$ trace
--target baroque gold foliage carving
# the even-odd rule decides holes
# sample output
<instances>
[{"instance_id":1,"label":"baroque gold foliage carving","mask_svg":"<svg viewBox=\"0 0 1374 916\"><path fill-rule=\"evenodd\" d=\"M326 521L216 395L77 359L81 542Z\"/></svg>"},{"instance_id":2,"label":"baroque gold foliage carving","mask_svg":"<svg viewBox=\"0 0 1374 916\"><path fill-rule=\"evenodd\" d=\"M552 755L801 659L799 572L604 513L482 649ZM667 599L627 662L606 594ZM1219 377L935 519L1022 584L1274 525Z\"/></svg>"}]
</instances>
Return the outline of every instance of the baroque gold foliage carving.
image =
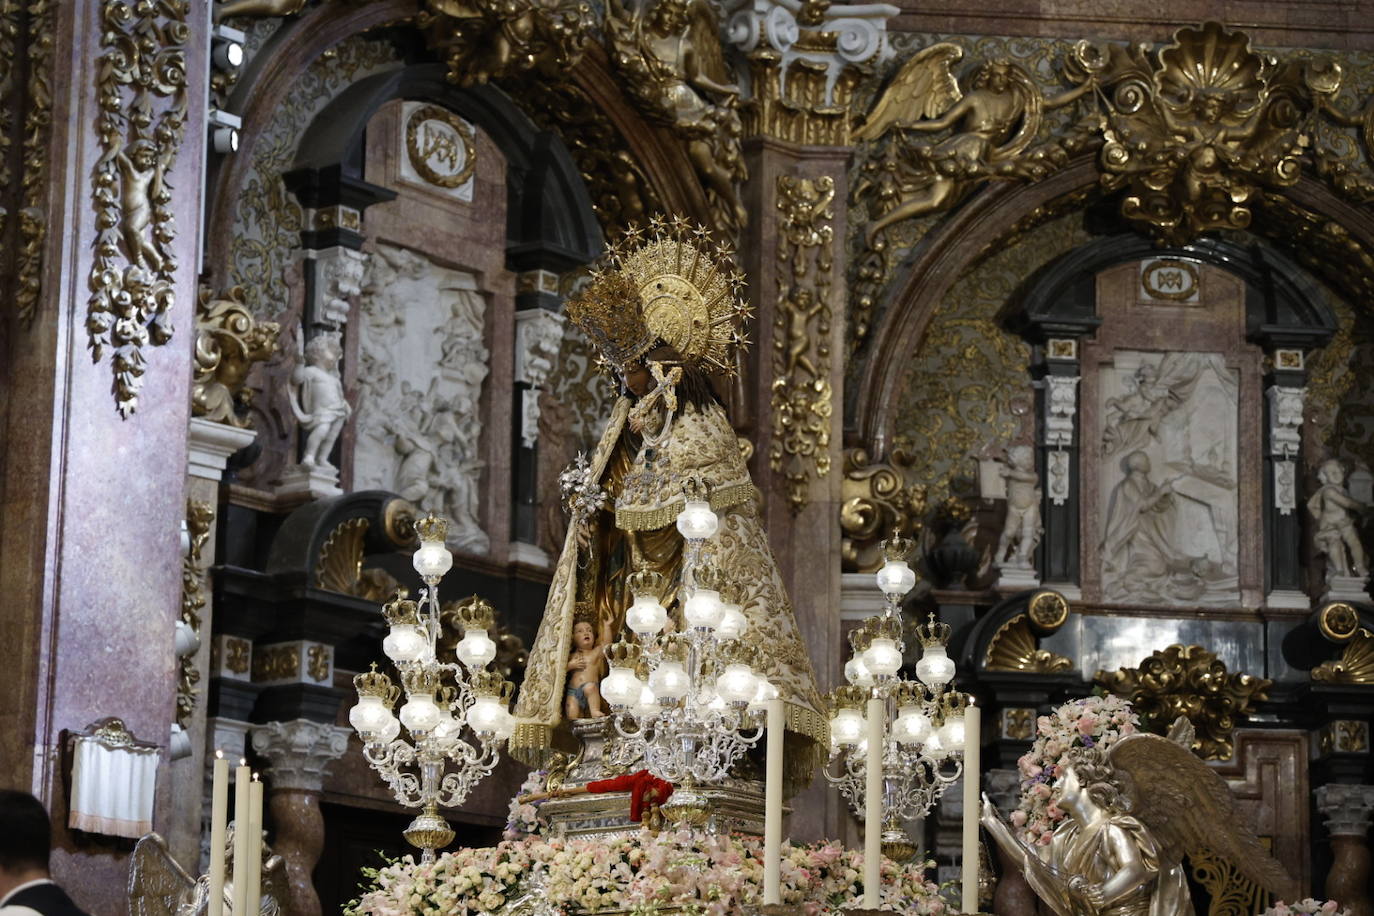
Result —
<instances>
[{"instance_id":1,"label":"baroque gold foliage carving","mask_svg":"<svg viewBox=\"0 0 1374 916\"><path fill-rule=\"evenodd\" d=\"M447 57L449 81L461 86L480 85L533 70L549 78L562 78L579 59L596 21L591 6L581 0L427 0L416 21L430 46Z\"/></svg>"},{"instance_id":2,"label":"baroque gold foliage carving","mask_svg":"<svg viewBox=\"0 0 1374 916\"><path fill-rule=\"evenodd\" d=\"M208 501L188 500L186 522L190 546L182 562L182 597L180 617L197 635L201 634L202 621L201 614L206 604L205 574L203 562L203 549L210 535L216 514L214 504ZM176 721L187 729L196 703L197 690L195 685L200 681L201 672L196 668L193 654L179 658L179 673L176 703Z\"/></svg>"},{"instance_id":3,"label":"baroque gold foliage carving","mask_svg":"<svg viewBox=\"0 0 1374 916\"><path fill-rule=\"evenodd\" d=\"M21 182L22 207L19 213L19 244L14 294L21 322L27 325L32 322L41 292L42 282L43 252L47 234L47 216L44 204L48 189L52 110L53 99L51 86L56 7L52 0L32 0L28 5L27 42L28 73L23 146L23 176ZM6 123L3 130L7 135L10 127Z\"/></svg>"},{"instance_id":4,"label":"baroque gold foliage carving","mask_svg":"<svg viewBox=\"0 0 1374 916\"><path fill-rule=\"evenodd\" d=\"M721 238L735 238L748 218L738 189L747 176L742 150L743 127L738 111L739 87L733 83L722 51L718 16L708 0L648 0L630 9L622 0L608 0L604 25L608 49L628 95L649 119L671 129L685 145L686 153L704 188L711 208L713 227Z\"/></svg>"},{"instance_id":5,"label":"baroque gold foliage carving","mask_svg":"<svg viewBox=\"0 0 1374 916\"><path fill-rule=\"evenodd\" d=\"M1193 879L1205 888L1210 898L1207 916L1245 916L1262 911L1269 903L1270 894L1256 882L1244 874L1225 858L1216 854L1209 849L1202 848L1190 852L1188 857Z\"/></svg>"},{"instance_id":6,"label":"baroque gold foliage carving","mask_svg":"<svg viewBox=\"0 0 1374 916\"><path fill-rule=\"evenodd\" d=\"M784 71L783 55L768 47L759 47L748 54L751 93L741 106L741 117L745 136L766 136L801 145L847 146L850 142L850 113L855 87L868 71L867 67L848 65L835 77L823 66L803 58L793 59ZM834 53L838 34L802 29L794 47L801 50L821 50ZM831 94L827 101L827 83Z\"/></svg>"},{"instance_id":7,"label":"baroque gold foliage carving","mask_svg":"<svg viewBox=\"0 0 1374 916\"><path fill-rule=\"evenodd\" d=\"M1369 630L1361 628L1345 643L1341 656L1337 659L1322 663L1311 670L1311 680L1326 683L1361 684L1374 684L1374 636Z\"/></svg>"},{"instance_id":8,"label":"baroque gold foliage carving","mask_svg":"<svg viewBox=\"0 0 1374 916\"><path fill-rule=\"evenodd\" d=\"M781 270L774 322L772 365L775 378L772 388L773 441L770 450L770 467L786 477L789 505L796 514L809 502L811 480L825 477L830 471L829 446L833 399L830 380L832 316L830 303L833 265L834 180L829 176L814 178L779 175L776 186L781 242L778 252Z\"/></svg>"},{"instance_id":9,"label":"baroque gold foliage carving","mask_svg":"<svg viewBox=\"0 0 1374 916\"><path fill-rule=\"evenodd\" d=\"M251 680L256 681L266 681L292 679L297 678L300 668L300 651L301 647L299 643L290 643L280 645L257 648L253 654Z\"/></svg>"},{"instance_id":10,"label":"baroque gold foliage carving","mask_svg":"<svg viewBox=\"0 0 1374 916\"><path fill-rule=\"evenodd\" d=\"M844 451L841 513L842 543L842 568L844 572L875 572L882 566L884 559L880 543L895 531L902 537L911 537L922 525L927 509L925 484L911 481L907 474L912 462L905 453L898 451L886 462L873 462L867 451L861 448L851 448Z\"/></svg>"},{"instance_id":11,"label":"baroque gold foliage carving","mask_svg":"<svg viewBox=\"0 0 1374 916\"><path fill-rule=\"evenodd\" d=\"M1272 681L1246 674L1228 672L1224 663L1213 653L1200 646L1175 644L1144 659L1136 669L1121 668L1113 674L1099 669L1094 678L1094 683L1133 702L1145 728L1159 732L1180 716L1186 717L1197 731L1192 747L1204 759L1229 759L1233 751L1232 734L1240 719L1253 713L1253 702L1266 700Z\"/></svg>"},{"instance_id":12,"label":"baroque gold foliage carving","mask_svg":"<svg viewBox=\"0 0 1374 916\"><path fill-rule=\"evenodd\" d=\"M253 391L246 387L247 375L255 363L270 359L276 351L280 327L275 322L257 322L244 302L242 289L236 287L218 296L213 295L208 288L202 288L197 312L192 399L193 415L240 427L251 426L247 412Z\"/></svg>"},{"instance_id":13,"label":"baroque gold foliage carving","mask_svg":"<svg viewBox=\"0 0 1374 916\"><path fill-rule=\"evenodd\" d=\"M20 0L0 0L0 187L9 187L12 179L10 152L12 145L11 132L14 126L15 90L17 86L15 66L22 26L22 6ZM5 230L8 224L9 211L0 205L0 237L4 237Z\"/></svg>"},{"instance_id":14,"label":"baroque gold foliage carving","mask_svg":"<svg viewBox=\"0 0 1374 916\"><path fill-rule=\"evenodd\" d=\"M101 149L93 180L97 233L95 255L88 282L87 333L93 359L99 363L107 347L112 350L113 390L118 410L126 418L136 410L145 364L143 347L168 343L173 333L168 314L174 302L173 277L178 265L172 247L176 234L168 178L184 134L187 109L186 64L189 0L103 0L101 7L102 45L98 80L99 112L97 128Z\"/></svg>"},{"instance_id":15,"label":"baroque gold foliage carving","mask_svg":"<svg viewBox=\"0 0 1374 916\"><path fill-rule=\"evenodd\" d=\"M1068 658L1039 647L1028 616L1020 613L1002 626L990 641L985 658L984 669L995 671L1015 671L1045 674L1066 672L1073 669L1073 662Z\"/></svg>"},{"instance_id":16,"label":"baroque gold foliage carving","mask_svg":"<svg viewBox=\"0 0 1374 916\"><path fill-rule=\"evenodd\" d=\"M367 518L351 518L341 523L331 531L321 548L315 571L315 587L343 594L356 594L360 588L365 539L370 523Z\"/></svg>"}]
</instances>

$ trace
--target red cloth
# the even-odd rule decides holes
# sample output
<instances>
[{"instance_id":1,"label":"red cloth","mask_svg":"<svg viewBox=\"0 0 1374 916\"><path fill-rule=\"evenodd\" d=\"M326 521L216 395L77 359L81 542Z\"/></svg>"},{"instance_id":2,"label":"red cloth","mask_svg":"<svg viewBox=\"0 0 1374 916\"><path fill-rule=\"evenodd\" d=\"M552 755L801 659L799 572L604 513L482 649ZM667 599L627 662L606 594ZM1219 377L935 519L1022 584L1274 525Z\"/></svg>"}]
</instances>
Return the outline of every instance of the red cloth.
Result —
<instances>
[{"instance_id":1,"label":"red cloth","mask_svg":"<svg viewBox=\"0 0 1374 916\"><path fill-rule=\"evenodd\" d=\"M644 810L653 805L660 805L670 797L674 789L671 783L653 776L646 769L637 772L609 779L589 782L585 786L590 793L631 792L631 807L630 818L631 822L641 822Z\"/></svg>"}]
</instances>

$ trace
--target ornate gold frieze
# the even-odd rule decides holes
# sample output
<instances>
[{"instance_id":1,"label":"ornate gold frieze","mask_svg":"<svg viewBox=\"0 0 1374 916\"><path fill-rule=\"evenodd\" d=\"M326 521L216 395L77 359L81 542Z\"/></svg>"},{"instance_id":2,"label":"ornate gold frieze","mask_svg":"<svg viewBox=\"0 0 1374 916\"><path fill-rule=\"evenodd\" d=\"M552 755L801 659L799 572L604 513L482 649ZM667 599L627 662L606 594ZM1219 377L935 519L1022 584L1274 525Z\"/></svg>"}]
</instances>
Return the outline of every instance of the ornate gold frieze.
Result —
<instances>
[{"instance_id":1,"label":"ornate gold frieze","mask_svg":"<svg viewBox=\"0 0 1374 916\"><path fill-rule=\"evenodd\" d=\"M214 504L208 501L188 500L186 520L189 546L182 564L182 596L180 618L200 637L202 622L201 614L207 602L203 561L203 549L210 535L216 514ZM198 692L195 685L201 680L201 672L196 668L194 654L180 656L176 703L176 721L184 728L189 728Z\"/></svg>"},{"instance_id":2,"label":"ornate gold frieze","mask_svg":"<svg viewBox=\"0 0 1374 916\"><path fill-rule=\"evenodd\" d=\"M830 380L832 319L831 298L834 241L833 218L834 179L829 176L813 178L779 175L776 182L777 208L780 212L779 287L774 319L771 410L773 421L773 438L769 453L770 467L785 478L791 511L798 513L809 503L811 480L826 477L831 465L829 450L833 398Z\"/></svg>"},{"instance_id":3,"label":"ornate gold frieze","mask_svg":"<svg viewBox=\"0 0 1374 916\"><path fill-rule=\"evenodd\" d=\"M45 203L48 192L52 110L52 88L53 48L56 8L52 0L33 0L28 4L27 49L28 71L23 150L23 176L21 182L21 208L19 212L19 245L16 258L17 267L14 293L20 321L27 326L33 321L42 287L43 257L47 233L47 214ZM6 124L3 133L8 134L9 128Z\"/></svg>"},{"instance_id":4,"label":"ornate gold frieze","mask_svg":"<svg viewBox=\"0 0 1374 916\"><path fill-rule=\"evenodd\" d=\"M583 0L426 0L416 21L431 48L446 56L449 82L466 87L514 76L532 70L549 79L562 79L580 57L596 21L591 6Z\"/></svg>"},{"instance_id":5,"label":"ornate gold frieze","mask_svg":"<svg viewBox=\"0 0 1374 916\"><path fill-rule=\"evenodd\" d=\"M251 403L252 391L246 387L247 376L254 364L270 359L277 350L279 325L273 322L258 322L244 303L242 288L236 287L216 296L203 286L197 311L192 410L195 416L240 427L252 426L247 411Z\"/></svg>"},{"instance_id":6,"label":"ornate gold frieze","mask_svg":"<svg viewBox=\"0 0 1374 916\"><path fill-rule=\"evenodd\" d=\"M850 114L854 90L867 70L856 66L845 67L831 82L830 68L820 62L799 58L785 61L783 55L771 48L759 48L748 55L751 95L740 107L744 136L765 136L800 145L847 146L850 142ZM833 47L836 37L834 33L805 31L798 43L808 42ZM827 87L832 93L827 101Z\"/></svg>"},{"instance_id":7,"label":"ornate gold frieze","mask_svg":"<svg viewBox=\"0 0 1374 916\"><path fill-rule=\"evenodd\" d=\"M136 410L145 364L142 347L168 343L173 333L168 313L174 302L173 277L179 265L172 246L176 236L169 176L184 134L187 111L186 62L189 0L147 0L131 6L126 0L103 0L101 7L101 55L97 88L100 108L96 126L101 148L93 179L97 235L89 285L86 328L93 359L98 362L108 348L112 351L113 391L119 413L126 418Z\"/></svg>"},{"instance_id":8,"label":"ornate gold frieze","mask_svg":"<svg viewBox=\"0 0 1374 916\"><path fill-rule=\"evenodd\" d=\"M299 676L301 643L288 643L286 644L255 648L252 659L252 680L256 682L295 679Z\"/></svg>"},{"instance_id":9,"label":"ornate gold frieze","mask_svg":"<svg viewBox=\"0 0 1374 916\"><path fill-rule=\"evenodd\" d=\"M331 651L329 647L319 644L312 644L307 648L306 665L306 673L313 682L324 683L329 677L331 661Z\"/></svg>"},{"instance_id":10,"label":"ornate gold frieze","mask_svg":"<svg viewBox=\"0 0 1374 916\"><path fill-rule=\"evenodd\" d=\"M725 62L716 10L707 0L646 0L641 4L629 4L619 0L608 0L603 28L609 53L627 94L648 119L670 129L678 137L706 193L716 234L723 239L735 238L748 217L739 190L747 175L741 144L743 130L738 111L739 90Z\"/></svg>"},{"instance_id":11,"label":"ornate gold frieze","mask_svg":"<svg viewBox=\"0 0 1374 916\"><path fill-rule=\"evenodd\" d=\"M1229 673L1224 663L1213 653L1200 646L1175 644L1144 659L1136 669L1121 668L1113 674L1100 669L1093 678L1095 683L1132 702L1147 729L1161 733L1179 716L1187 717L1197 731L1192 747L1204 759L1229 759L1234 751L1232 734L1240 719L1253 713L1253 702L1266 700L1272 681L1242 673Z\"/></svg>"},{"instance_id":12,"label":"ornate gold frieze","mask_svg":"<svg viewBox=\"0 0 1374 916\"><path fill-rule=\"evenodd\" d=\"M1374 684L1374 635L1367 629L1361 628L1346 638L1341 656L1337 659L1325 662L1312 669L1310 676L1313 681L1325 683L1358 684Z\"/></svg>"},{"instance_id":13,"label":"ornate gold frieze","mask_svg":"<svg viewBox=\"0 0 1374 916\"><path fill-rule=\"evenodd\" d=\"M888 462L873 462L865 449L853 448L843 452L844 478L841 487L842 568L844 572L876 572L884 561L881 542L895 531L901 536L911 537L921 528L927 508L925 484L910 481L906 471L911 467L909 457L901 451L896 451Z\"/></svg>"},{"instance_id":14,"label":"ornate gold frieze","mask_svg":"<svg viewBox=\"0 0 1374 916\"><path fill-rule=\"evenodd\" d=\"M315 587L343 594L356 594L360 588L365 536L370 524L367 518L350 518L341 523L331 531L321 548L315 571Z\"/></svg>"}]
</instances>

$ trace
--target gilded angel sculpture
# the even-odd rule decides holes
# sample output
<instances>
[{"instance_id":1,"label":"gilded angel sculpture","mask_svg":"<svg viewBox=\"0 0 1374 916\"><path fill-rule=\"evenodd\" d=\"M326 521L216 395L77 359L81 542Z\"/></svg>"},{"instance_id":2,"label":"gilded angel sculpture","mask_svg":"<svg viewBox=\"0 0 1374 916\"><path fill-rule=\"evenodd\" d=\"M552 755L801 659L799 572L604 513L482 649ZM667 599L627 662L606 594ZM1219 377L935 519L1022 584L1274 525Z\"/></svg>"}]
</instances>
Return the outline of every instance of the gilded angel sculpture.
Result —
<instances>
[{"instance_id":1,"label":"gilded angel sculpture","mask_svg":"<svg viewBox=\"0 0 1374 916\"><path fill-rule=\"evenodd\" d=\"M1059 96L1047 100L1024 69L1008 60L992 59L974 69L967 94L962 90L952 68L964 57L961 47L944 41L922 50L907 62L888 85L862 124L852 133L855 141L876 140L893 130L935 132L953 128L951 136L934 144L910 143L894 154L903 158L897 204L867 226L867 243L873 248L879 234L894 223L953 206L981 180L995 176L998 166L1024 153L1039 133L1044 111L1073 102L1097 84L1091 76ZM1075 48L1077 69L1091 74L1086 44Z\"/></svg>"},{"instance_id":2,"label":"gilded angel sculpture","mask_svg":"<svg viewBox=\"0 0 1374 916\"><path fill-rule=\"evenodd\" d=\"M1059 805L1071 815L1054 832L1048 845L1031 847L1007 825L984 795L981 822L1001 848L1021 864L1028 883L1058 916L1191 916L1193 909L1182 862L1184 855L1204 848L1226 859L1248 878L1286 900L1294 889L1292 880L1243 821L1228 786L1213 770L1180 743L1151 734L1133 734L1118 741L1104 752L1096 748L1076 748L1058 781Z\"/></svg>"},{"instance_id":3,"label":"gilded angel sculpture","mask_svg":"<svg viewBox=\"0 0 1374 916\"><path fill-rule=\"evenodd\" d=\"M681 627L679 600L685 541L674 525L688 487L701 487L720 520L720 532L701 548L700 562L721 575L723 593L743 609L750 639L763 653L760 668L788 706L790 788L809 783L825 728L812 670L755 504L756 493L735 436L709 374L730 371L747 309L739 297L740 280L731 267L701 245L705 231L657 224L644 239L634 235L616 249L582 292L568 304L567 313L617 374L624 391L591 458L579 460L560 478L573 516L554 573L544 615L532 647L516 710L517 728L509 743L512 756L538 766L559 746L571 749L572 736L563 724L587 695L587 681L571 661L576 638L610 644L624 632L626 611L635 589L653 588L677 627Z\"/></svg>"}]
</instances>

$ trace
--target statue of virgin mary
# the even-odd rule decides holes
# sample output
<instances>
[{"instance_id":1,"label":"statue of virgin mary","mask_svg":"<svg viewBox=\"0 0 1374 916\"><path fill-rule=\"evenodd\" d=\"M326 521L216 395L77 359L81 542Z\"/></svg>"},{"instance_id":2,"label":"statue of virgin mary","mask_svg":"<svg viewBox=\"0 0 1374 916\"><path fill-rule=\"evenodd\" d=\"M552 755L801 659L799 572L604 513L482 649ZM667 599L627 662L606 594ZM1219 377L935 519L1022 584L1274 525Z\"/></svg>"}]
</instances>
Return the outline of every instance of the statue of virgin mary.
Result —
<instances>
[{"instance_id":1,"label":"statue of virgin mary","mask_svg":"<svg viewBox=\"0 0 1374 916\"><path fill-rule=\"evenodd\" d=\"M591 458L563 475L573 517L554 572L545 612L532 648L516 708L517 728L510 742L511 755L537 767L557 744L566 747L572 737L564 726L573 676L584 673L571 658L574 624L592 622L600 648L622 636L631 580L661 584L659 597L679 629L684 540L675 527L687 486L704 490L721 523L718 534L704 545L699 561L720 573L722 597L743 608L749 641L763 654L758 670L779 690L787 708L789 796L809 781L826 735L826 724L810 663L757 511L757 496L736 437L709 376L731 372L747 309L740 297L741 278L723 265L681 226L655 225L647 238L632 234L612 249L585 289L567 305L567 312L618 376L624 391Z\"/></svg>"}]
</instances>

